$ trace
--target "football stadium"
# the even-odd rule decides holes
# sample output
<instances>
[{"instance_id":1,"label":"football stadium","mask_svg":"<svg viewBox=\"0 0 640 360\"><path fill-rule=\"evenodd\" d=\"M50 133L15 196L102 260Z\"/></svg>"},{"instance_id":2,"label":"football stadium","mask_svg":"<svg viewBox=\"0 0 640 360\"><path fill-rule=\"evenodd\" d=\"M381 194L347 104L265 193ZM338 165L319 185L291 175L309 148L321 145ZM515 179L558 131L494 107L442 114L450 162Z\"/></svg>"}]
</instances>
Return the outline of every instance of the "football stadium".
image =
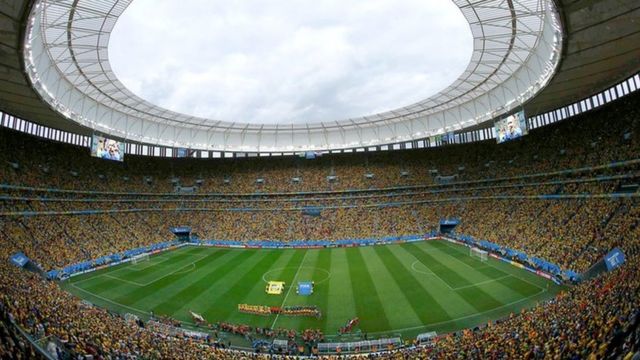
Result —
<instances>
[{"instance_id":1,"label":"football stadium","mask_svg":"<svg viewBox=\"0 0 640 360\"><path fill-rule=\"evenodd\" d=\"M640 2L633 0L508 0L231 2L194 0L11 0L0 4L0 359L640 359Z\"/></svg>"}]
</instances>

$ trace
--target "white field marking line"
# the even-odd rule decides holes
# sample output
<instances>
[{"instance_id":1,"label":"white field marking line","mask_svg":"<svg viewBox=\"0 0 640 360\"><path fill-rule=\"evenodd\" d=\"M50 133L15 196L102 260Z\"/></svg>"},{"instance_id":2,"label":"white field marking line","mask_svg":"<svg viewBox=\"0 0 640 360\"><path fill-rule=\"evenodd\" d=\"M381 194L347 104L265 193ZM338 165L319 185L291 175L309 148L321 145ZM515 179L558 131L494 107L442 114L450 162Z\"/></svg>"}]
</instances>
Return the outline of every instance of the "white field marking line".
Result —
<instances>
[{"instance_id":1,"label":"white field marking line","mask_svg":"<svg viewBox=\"0 0 640 360\"><path fill-rule=\"evenodd\" d=\"M516 275L511 274L511 276L512 276L533 286L539 289L543 289L542 287L531 282ZM485 261L485 265L494 269L502 272L502 270L497 268L489 263L489 261L487 261L486 263ZM447 242L445 242L445 245L452 248ZM462 261L456 258L456 260L457 260L463 263ZM466 264L464 264L470 267L472 267Z\"/></svg>"},{"instance_id":2,"label":"white field marking line","mask_svg":"<svg viewBox=\"0 0 640 360\"><path fill-rule=\"evenodd\" d=\"M193 268L188 271L195 269L195 263L200 260L208 257L205 255L192 262L172 271L169 273L159 277L146 283L140 283L132 281L126 280L116 276L110 275L112 273L106 272L108 273L97 275L100 276L106 276L110 278L115 279L127 283L142 287L144 287L152 284L169 276L176 274L182 274L181 270L185 269L185 268L190 266ZM80 281L75 283L76 284L87 280L89 279L85 279ZM187 271L183 272L186 273Z\"/></svg>"},{"instance_id":3,"label":"white field marking line","mask_svg":"<svg viewBox=\"0 0 640 360\"><path fill-rule=\"evenodd\" d=\"M84 279L77 281L74 282L70 281L69 283L73 285L74 284L78 284L86 282L90 280L93 280L101 276L101 275L97 276L90 276Z\"/></svg>"},{"instance_id":4,"label":"white field marking line","mask_svg":"<svg viewBox=\"0 0 640 360\"><path fill-rule=\"evenodd\" d=\"M466 316L430 324L391 330L369 333L372 335L393 332L399 332L418 329L431 327L454 322L481 315L509 306L528 300L541 294L542 293L548 291L542 288L539 292L528 297L491 309L478 313L471 314ZM139 309L124 305L81 288L72 283L71 286L83 292L107 302L142 314L149 315L150 313ZM180 321L181 323L194 325L193 323L185 321Z\"/></svg>"},{"instance_id":5,"label":"white field marking line","mask_svg":"<svg viewBox=\"0 0 640 360\"><path fill-rule=\"evenodd\" d=\"M130 268L136 265L129 263L123 263L115 266L119 268L109 267L85 274L84 275L89 277L78 281L69 281L70 284L78 284L110 274L114 274L124 269L134 270ZM115 276L111 275L109 277L120 280L126 281ZM104 271L103 273L96 275L95 273L99 271ZM138 271L140 270L135 270Z\"/></svg>"},{"instance_id":6,"label":"white field marking line","mask_svg":"<svg viewBox=\"0 0 640 360\"><path fill-rule=\"evenodd\" d=\"M74 283L70 285L78 290L97 298L115 305L121 307L131 310L135 312L147 315L151 313L135 308L122 304L121 304L110 299L106 298L94 293L77 286Z\"/></svg>"},{"instance_id":7,"label":"white field marking line","mask_svg":"<svg viewBox=\"0 0 640 360\"><path fill-rule=\"evenodd\" d=\"M126 280L109 274L102 274L97 277L105 277L109 278L126 283L140 287L144 287L146 285L133 281Z\"/></svg>"},{"instance_id":8,"label":"white field marking line","mask_svg":"<svg viewBox=\"0 0 640 360\"><path fill-rule=\"evenodd\" d=\"M457 287L454 288L449 286L450 289L454 291L469 288L480 285L482 285L501 280L508 277L513 276L509 274L506 275L498 278L495 278L468 285ZM411 268L416 272L421 273L427 275L432 275L437 276L435 273L422 271L415 268L415 265L419 263L422 264L419 260L417 260L412 263ZM426 267L424 264L422 265Z\"/></svg>"},{"instance_id":9,"label":"white field marking line","mask_svg":"<svg viewBox=\"0 0 640 360\"><path fill-rule=\"evenodd\" d=\"M304 262L309 252L308 250L303 257L303 258L298 268L287 293L280 307L282 308L286 302L287 299L293 288L294 287L295 281ZM280 314L278 313L271 326L271 329L274 329L275 323L276 323L278 319Z\"/></svg>"},{"instance_id":10,"label":"white field marking line","mask_svg":"<svg viewBox=\"0 0 640 360\"><path fill-rule=\"evenodd\" d=\"M121 270L126 269L133 271L142 271L154 266L159 266L166 267L166 265L160 265L174 258L171 256L168 257L156 262L153 261L165 257L165 255L174 255L183 248L179 248L172 251L165 252L156 255L151 258L152 254L147 262L146 260L146 264L142 264L145 265L150 264L147 266L141 267L137 267L138 264L132 264L129 261L130 267L125 266L114 270L111 272L117 272Z\"/></svg>"},{"instance_id":11,"label":"white field marking line","mask_svg":"<svg viewBox=\"0 0 640 360\"><path fill-rule=\"evenodd\" d=\"M123 282L127 282L134 285L139 286L145 286L141 284L136 282L135 282L122 279L116 276L110 275L116 273L121 270L131 266L126 266L131 264L121 264L125 266L117 269L102 269L106 272L96 275L93 273L89 273L86 275L90 274L93 275L81 280L73 282L70 282L70 284L78 284L101 277L107 277L118 280Z\"/></svg>"},{"instance_id":12,"label":"white field marking line","mask_svg":"<svg viewBox=\"0 0 640 360\"><path fill-rule=\"evenodd\" d=\"M449 254L447 254L447 255L466 266L474 270L476 270L480 269L484 267L487 267L488 260L487 258L487 262L483 263L483 265L477 268L470 265L461 260L454 256ZM443 243L448 247L455 250L456 251L458 251L458 249L454 247L453 247L446 241ZM502 272L502 271L496 268L494 268L494 269L498 270ZM478 261L480 260L475 260Z\"/></svg>"},{"instance_id":13,"label":"white field marking line","mask_svg":"<svg viewBox=\"0 0 640 360\"><path fill-rule=\"evenodd\" d=\"M509 277L513 276L509 274L506 275L498 278L495 278L484 281L477 283L472 284L454 288L454 290L459 290L468 288L480 285L482 285L490 283L504 279L508 277Z\"/></svg>"},{"instance_id":14,"label":"white field marking line","mask_svg":"<svg viewBox=\"0 0 640 360\"><path fill-rule=\"evenodd\" d=\"M424 325L417 326L398 329L394 329L387 331L382 331L371 333L370 331L369 335L381 334L395 332L399 332L419 329L432 327L441 325L482 315L506 307L525 301L526 301L543 293L547 290L542 288L539 292L528 297L517 300L510 303L499 306L485 311L464 316L453 319L448 320Z\"/></svg>"},{"instance_id":15,"label":"white field marking line","mask_svg":"<svg viewBox=\"0 0 640 360\"><path fill-rule=\"evenodd\" d=\"M455 290L454 288L450 286L447 282L434 272L430 269L430 267L423 263L419 260L416 259L412 265L412 270L417 271L415 272L421 273L415 269L413 269L413 264L417 262L421 264L432 272L431 273L426 275L433 275L437 278L443 283L444 283L446 287L453 291Z\"/></svg>"},{"instance_id":16,"label":"white field marking line","mask_svg":"<svg viewBox=\"0 0 640 360\"><path fill-rule=\"evenodd\" d=\"M113 279L130 284L141 287L144 287L156 281L158 280L154 280L145 284L140 283L133 281L128 280L115 276L113 276L107 273L108 274L104 274L98 275ZM192 264L188 264L181 268L170 274L168 275L175 274L179 274L186 273L195 269L195 263L190 263ZM180 269L185 269L185 268L189 269L185 271ZM186 267L190 265L191 267L189 268ZM167 274L165 277L168 276Z\"/></svg>"},{"instance_id":17,"label":"white field marking line","mask_svg":"<svg viewBox=\"0 0 640 360\"><path fill-rule=\"evenodd\" d=\"M104 269L106 274L111 274L116 273L124 269L127 269L135 271L139 271L141 270L131 269L134 265L129 262L120 264L118 265L123 265L115 269L113 268L108 268ZM74 282L70 280L69 281L70 284L78 284L99 277L104 274L96 276L91 276L85 279ZM185 247L171 251L156 255L159 256L163 256L166 254L175 254L176 251L181 251L179 250L187 248ZM171 257L167 258L169 259L165 259L151 266L158 265L162 263L171 259Z\"/></svg>"},{"instance_id":18,"label":"white field marking line","mask_svg":"<svg viewBox=\"0 0 640 360\"><path fill-rule=\"evenodd\" d=\"M419 270L415 268L415 265L419 263L421 264L422 263L418 260L415 260L412 264L410 268L416 272L428 275L434 275L436 274L430 271L425 271ZM424 267L424 264L423 265Z\"/></svg>"},{"instance_id":19,"label":"white field marking line","mask_svg":"<svg viewBox=\"0 0 640 360\"><path fill-rule=\"evenodd\" d=\"M167 277L175 274L187 267L189 266L193 266L195 270L195 263L207 257L208 256L202 256L196 260L177 269L171 272L156 279L150 281L143 285L147 286L154 283Z\"/></svg>"},{"instance_id":20,"label":"white field marking line","mask_svg":"<svg viewBox=\"0 0 640 360\"><path fill-rule=\"evenodd\" d=\"M138 272L146 270L152 267L158 266L159 267L167 267L168 265L161 264L164 262L168 260L168 259L155 263L150 260L148 262L147 260L145 264L135 263L137 264L130 263L131 266L127 269L129 270ZM120 270L122 269L118 269L113 272ZM138 265L142 265L143 266L138 266ZM123 269L127 267L122 268Z\"/></svg>"},{"instance_id":21,"label":"white field marking line","mask_svg":"<svg viewBox=\"0 0 640 360\"><path fill-rule=\"evenodd\" d=\"M103 297L99 295L82 288L75 286L75 284L70 284L76 289L107 302L108 302L116 306L128 309L138 313L147 315L151 315L150 312L139 309L119 303L107 298ZM198 325L193 322L185 321L177 319L173 318L171 319L178 321L183 324L193 325L194 327Z\"/></svg>"},{"instance_id":22,"label":"white field marking line","mask_svg":"<svg viewBox=\"0 0 640 360\"><path fill-rule=\"evenodd\" d=\"M519 276L511 274L511 276L512 276L533 286L539 289L544 290L545 290L544 288L525 279L524 279ZM497 270L501 270L497 268L489 264L489 266ZM521 269L525 271L527 270Z\"/></svg>"},{"instance_id":23,"label":"white field marking line","mask_svg":"<svg viewBox=\"0 0 640 360\"><path fill-rule=\"evenodd\" d=\"M192 262L190 265L192 266L188 268L185 269L187 270L180 270L175 272L174 274L181 274L189 272L195 269L195 262Z\"/></svg>"}]
</instances>

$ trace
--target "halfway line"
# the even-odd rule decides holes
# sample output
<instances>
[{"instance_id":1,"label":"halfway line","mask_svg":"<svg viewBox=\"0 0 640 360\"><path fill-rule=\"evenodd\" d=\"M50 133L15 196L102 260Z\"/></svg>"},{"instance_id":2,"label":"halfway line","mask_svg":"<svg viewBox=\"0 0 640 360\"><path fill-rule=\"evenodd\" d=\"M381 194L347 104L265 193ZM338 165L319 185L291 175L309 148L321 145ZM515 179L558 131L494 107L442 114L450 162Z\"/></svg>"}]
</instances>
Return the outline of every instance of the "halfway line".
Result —
<instances>
[{"instance_id":1,"label":"halfway line","mask_svg":"<svg viewBox=\"0 0 640 360\"><path fill-rule=\"evenodd\" d=\"M290 293L294 286L295 282L295 281L302 266L309 252L308 250L307 250L295 274L291 284L283 301L281 305L281 309L283 307ZM278 313L271 326L271 329L273 329L278 319L280 314Z\"/></svg>"}]
</instances>

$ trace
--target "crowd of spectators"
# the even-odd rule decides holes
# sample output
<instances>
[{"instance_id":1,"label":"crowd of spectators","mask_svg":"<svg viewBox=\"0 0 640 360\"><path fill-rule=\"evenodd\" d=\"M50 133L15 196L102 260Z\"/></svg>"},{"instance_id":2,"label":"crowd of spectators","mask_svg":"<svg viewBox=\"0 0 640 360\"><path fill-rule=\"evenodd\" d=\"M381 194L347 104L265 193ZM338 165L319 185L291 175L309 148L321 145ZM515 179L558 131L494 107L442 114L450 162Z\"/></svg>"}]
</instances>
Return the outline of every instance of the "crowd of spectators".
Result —
<instances>
[{"instance_id":1,"label":"crowd of spectators","mask_svg":"<svg viewBox=\"0 0 640 360\"><path fill-rule=\"evenodd\" d=\"M209 340L160 334L75 298L53 282L10 264L6 259L19 250L47 270L167 240L169 226L188 225L201 239L250 240L327 240L373 238L421 234L437 229L439 219L453 217L463 220L457 232L519 250L581 273L614 247L623 249L628 262L619 269L570 288L551 300L482 327L439 336L430 344L409 347L375 355L380 358L481 358L600 358L613 355L639 357L637 327L640 304L640 208L638 193L638 168L633 165L570 175L548 175L531 178L495 180L518 175L531 175L640 158L638 95L615 105L535 131L521 141L500 146L487 142L405 152L327 156L310 162L300 158L215 160L127 158L125 163L105 163L79 154L78 148L18 136L0 129L0 158L5 169L0 172L1 184L62 189L170 193L174 190L170 179L176 175L185 186L201 178L205 180L198 193L219 192L227 196L198 199L185 195L50 193L4 187L0 201L0 268L1 357L30 358L36 350L17 333L17 325L35 339L55 339L76 358L269 359L269 355L240 352L223 347L214 336ZM439 184L430 169L444 175L457 175L456 181L478 180L474 183ZM295 207L320 206L320 216L306 215ZM275 191L316 191L309 195L274 195ZM419 189L373 190L406 185L426 185ZM346 189L370 189L363 193L319 193ZM238 325L221 323L219 329L233 332ZM304 179L300 185L289 181L295 175ZM338 176L337 183L327 182L326 175ZM265 185L255 185L257 176L265 179ZM57 346L50 347L54 356L61 356ZM240 195L257 191L265 196ZM374 173L374 180L366 179L364 173ZM613 193L630 195L610 197Z\"/></svg>"},{"instance_id":2,"label":"crowd of spectators","mask_svg":"<svg viewBox=\"0 0 640 360\"><path fill-rule=\"evenodd\" d=\"M0 229L0 239L13 252L22 251L46 270L62 268L69 265L173 239L169 230L170 226L190 226L194 235L204 240L262 241L277 241L281 242L307 240L327 241L350 239L373 239L424 234L438 230L439 219L455 217L461 219L457 232L481 240L485 240L547 260L565 269L584 271L616 243L612 240L620 237L618 223L625 222L637 215L637 197L610 198L611 192L602 192L596 183L585 198L541 199L537 197L504 198L494 194L482 194L478 197L454 199L438 198L398 204L383 202L378 204L338 206L334 202L321 210L319 216L305 215L303 211L280 208L243 211L228 209L213 211L203 209L187 210L162 209L151 211L145 208L130 212L65 215L4 216ZM60 203L59 211L65 212L69 203ZM537 218L535 223L529 220L533 217Z\"/></svg>"},{"instance_id":3,"label":"crowd of spectators","mask_svg":"<svg viewBox=\"0 0 640 360\"><path fill-rule=\"evenodd\" d=\"M640 305L640 273L640 231L637 201L632 199L618 200L617 209L605 228L599 229L604 236L592 238L591 246L604 249L619 245L627 255L627 263L620 269L591 281L573 287L550 301L486 326L439 337L429 346L419 346L378 355L387 358L510 358L518 357L541 358L601 358L603 354L612 351L631 353L638 350L637 342L617 339L629 329L629 325L637 322ZM249 355L192 339L161 336L106 311L89 305L67 293L54 282L44 280L39 276L3 262L0 266L0 291L3 295L0 303L7 313L7 319L20 325L35 338L56 337L71 352L87 355L125 357L143 356L163 358L268 358L263 355ZM546 224L547 217L535 215L539 207L522 203L512 204L518 215L528 219L525 226L535 228L553 228L558 224ZM600 206L575 206L578 218L597 216ZM14 341L6 345L31 351L27 344ZM579 236L589 232L591 228L578 226L573 233ZM616 338L622 345L612 350L609 344ZM4 259L10 254L9 247L2 247ZM480 206L475 212L490 211ZM543 246L555 246L551 240ZM479 221L475 227L485 229ZM522 208L533 211L529 216ZM492 216L502 211L493 210ZM47 253L55 250L46 249Z\"/></svg>"}]
</instances>

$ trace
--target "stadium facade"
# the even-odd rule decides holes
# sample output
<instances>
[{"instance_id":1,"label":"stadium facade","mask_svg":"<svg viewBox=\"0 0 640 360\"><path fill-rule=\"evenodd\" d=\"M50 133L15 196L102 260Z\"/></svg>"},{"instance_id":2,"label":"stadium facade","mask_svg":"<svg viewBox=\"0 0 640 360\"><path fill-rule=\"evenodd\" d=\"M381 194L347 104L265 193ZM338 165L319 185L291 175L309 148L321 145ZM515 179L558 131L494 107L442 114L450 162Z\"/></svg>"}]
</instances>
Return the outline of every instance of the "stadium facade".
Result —
<instances>
[{"instance_id":1,"label":"stadium facade","mask_svg":"<svg viewBox=\"0 0 640 360\"><path fill-rule=\"evenodd\" d=\"M532 117L586 98L634 74L638 68L638 35L632 20L637 17L638 5L632 1L614 0L591 2L579 6L551 0L486 1L455 1L469 23L474 39L473 55L465 72L449 87L428 99L385 113L353 119L328 119L322 122L299 125L255 125L251 121L232 123L219 119L196 118L169 111L141 99L125 88L111 71L107 49L110 31L131 1L41 1L12 1L3 12L8 29L4 59L6 93L2 94L2 109L13 116L82 135L98 132L134 143L234 153L285 153L363 148L379 148L391 144L435 145L433 136L449 133L467 133L477 141L494 135L477 130L490 128L493 119L524 108L528 117Z\"/></svg>"}]
</instances>

